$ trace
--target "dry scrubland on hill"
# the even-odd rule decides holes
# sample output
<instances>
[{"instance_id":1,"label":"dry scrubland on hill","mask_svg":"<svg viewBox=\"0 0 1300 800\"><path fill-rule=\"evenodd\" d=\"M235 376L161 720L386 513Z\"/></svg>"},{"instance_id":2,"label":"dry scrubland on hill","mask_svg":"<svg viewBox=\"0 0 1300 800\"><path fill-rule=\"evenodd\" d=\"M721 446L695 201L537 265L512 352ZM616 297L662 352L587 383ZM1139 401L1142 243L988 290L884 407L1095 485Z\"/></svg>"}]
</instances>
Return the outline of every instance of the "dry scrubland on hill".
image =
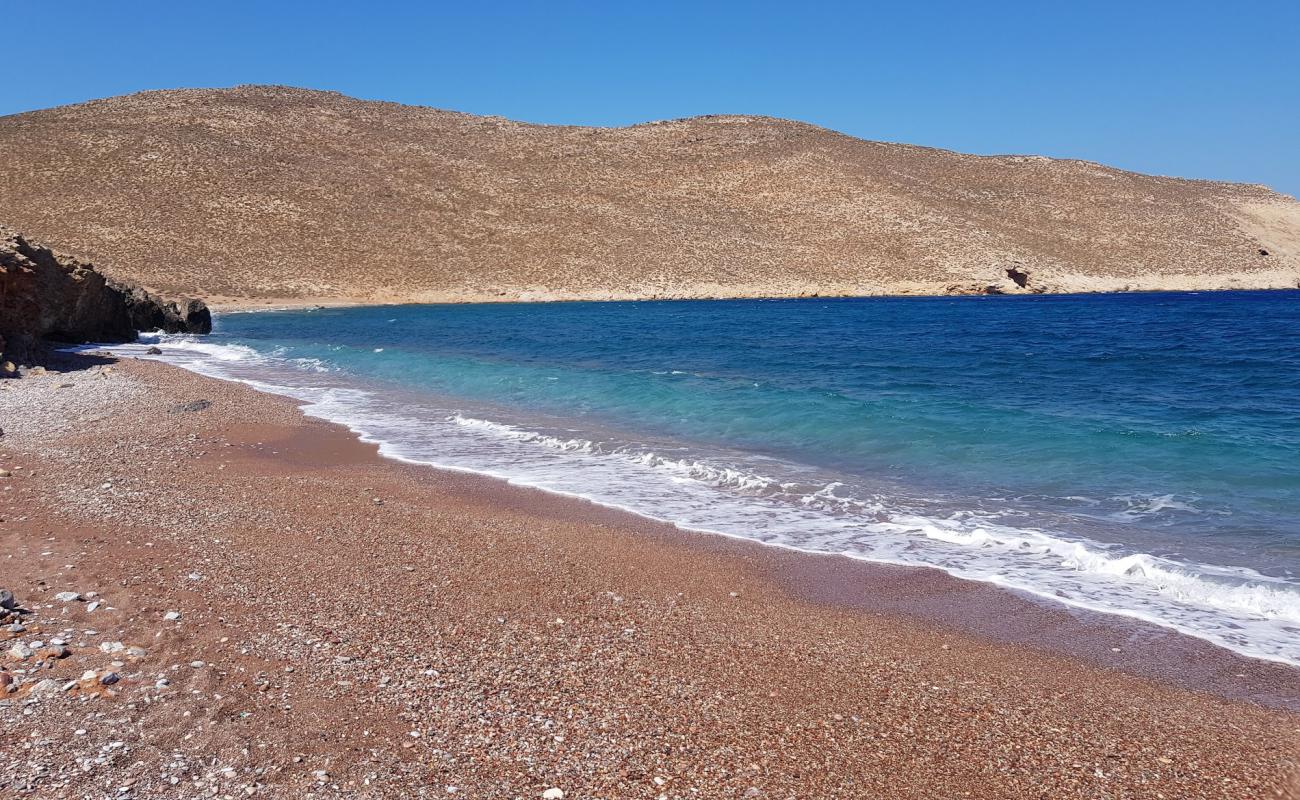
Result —
<instances>
[{"instance_id":1,"label":"dry scrubland on hill","mask_svg":"<svg viewBox=\"0 0 1300 800\"><path fill-rule=\"evenodd\" d=\"M1300 282L1300 203L1262 187L1146 176L1083 162L1030 157L978 157L919 147L864 141L797 122L757 117L706 117L612 129L542 126L280 87L152 92L0 118L0 221L156 290L222 299L387 300L592 298L1296 287Z\"/></svg>"}]
</instances>

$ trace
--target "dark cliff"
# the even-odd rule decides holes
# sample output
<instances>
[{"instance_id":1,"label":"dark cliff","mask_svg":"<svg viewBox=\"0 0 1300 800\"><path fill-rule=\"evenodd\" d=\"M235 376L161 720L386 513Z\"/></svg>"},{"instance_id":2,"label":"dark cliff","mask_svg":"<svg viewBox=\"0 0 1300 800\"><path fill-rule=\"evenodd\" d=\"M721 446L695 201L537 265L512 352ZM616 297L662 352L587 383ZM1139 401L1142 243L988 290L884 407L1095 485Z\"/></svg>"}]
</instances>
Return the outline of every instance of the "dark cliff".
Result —
<instances>
[{"instance_id":1,"label":"dark cliff","mask_svg":"<svg viewBox=\"0 0 1300 800\"><path fill-rule=\"evenodd\" d=\"M211 315L201 300L187 300L180 304L159 299L140 288L109 279L89 264L29 241L16 232L0 226L0 354L0 372L13 373L12 362L27 363L38 357L41 340L76 343L98 341L128 341L134 339L138 331L159 329L168 332L208 333L211 329Z\"/></svg>"}]
</instances>

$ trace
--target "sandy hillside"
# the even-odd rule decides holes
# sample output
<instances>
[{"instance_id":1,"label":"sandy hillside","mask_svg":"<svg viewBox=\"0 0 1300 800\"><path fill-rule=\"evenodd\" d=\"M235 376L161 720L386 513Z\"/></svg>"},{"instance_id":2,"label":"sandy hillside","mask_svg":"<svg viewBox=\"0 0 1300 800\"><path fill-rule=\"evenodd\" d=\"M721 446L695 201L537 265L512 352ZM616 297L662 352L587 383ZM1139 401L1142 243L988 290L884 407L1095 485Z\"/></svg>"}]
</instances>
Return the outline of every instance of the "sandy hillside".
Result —
<instances>
[{"instance_id":1,"label":"sandy hillside","mask_svg":"<svg viewBox=\"0 0 1300 800\"><path fill-rule=\"evenodd\" d=\"M151 92L0 118L0 221L156 290L212 297L380 300L773 295L1098 290L1170 288L1293 287L1300 284L1300 203L1263 187L1146 176L1083 162L1030 157L979 157L926 148L864 141L801 123L762 117L705 117L612 129L542 126L288 88L256 87Z\"/></svg>"}]
</instances>

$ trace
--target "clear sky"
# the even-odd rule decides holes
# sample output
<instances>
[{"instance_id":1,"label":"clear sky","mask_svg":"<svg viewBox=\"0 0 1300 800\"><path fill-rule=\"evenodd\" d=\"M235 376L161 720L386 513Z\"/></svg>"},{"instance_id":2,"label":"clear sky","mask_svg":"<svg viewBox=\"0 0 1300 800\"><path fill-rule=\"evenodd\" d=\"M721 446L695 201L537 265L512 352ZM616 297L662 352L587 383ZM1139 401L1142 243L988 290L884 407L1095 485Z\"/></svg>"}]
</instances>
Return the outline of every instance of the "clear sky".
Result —
<instances>
[{"instance_id":1,"label":"clear sky","mask_svg":"<svg viewBox=\"0 0 1300 800\"><path fill-rule=\"evenodd\" d=\"M6 31L0 115L147 89L271 82L537 122L612 125L709 113L754 113L804 120L865 138L921 144L977 153L1029 153L1084 158L1143 172L1263 183L1300 196L1300 0L1070 2L671 2L497 2L172 0L155 1L4 0Z\"/></svg>"}]
</instances>

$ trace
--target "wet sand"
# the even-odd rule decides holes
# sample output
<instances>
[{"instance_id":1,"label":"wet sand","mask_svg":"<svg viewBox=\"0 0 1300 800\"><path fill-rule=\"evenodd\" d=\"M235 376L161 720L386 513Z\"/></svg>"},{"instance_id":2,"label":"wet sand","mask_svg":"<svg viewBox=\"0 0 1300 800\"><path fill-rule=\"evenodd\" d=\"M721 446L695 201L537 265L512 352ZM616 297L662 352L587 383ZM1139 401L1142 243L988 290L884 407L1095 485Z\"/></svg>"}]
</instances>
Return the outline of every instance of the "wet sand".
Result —
<instances>
[{"instance_id":1,"label":"wet sand","mask_svg":"<svg viewBox=\"0 0 1300 800\"><path fill-rule=\"evenodd\" d=\"M18 689L0 700L0 778L0 796L153 796L538 797L556 787L568 797L1285 797L1297 794L1300 673L1145 624L1083 612L926 570L882 566L698 534L577 501L482 478L388 461L341 428L303 417L289 401L158 364L78 358L64 372L0 384L0 467L13 473L0 481L0 583L28 608L21 634L0 629L0 661ZM13 657L12 644L63 638L70 655Z\"/></svg>"}]
</instances>

